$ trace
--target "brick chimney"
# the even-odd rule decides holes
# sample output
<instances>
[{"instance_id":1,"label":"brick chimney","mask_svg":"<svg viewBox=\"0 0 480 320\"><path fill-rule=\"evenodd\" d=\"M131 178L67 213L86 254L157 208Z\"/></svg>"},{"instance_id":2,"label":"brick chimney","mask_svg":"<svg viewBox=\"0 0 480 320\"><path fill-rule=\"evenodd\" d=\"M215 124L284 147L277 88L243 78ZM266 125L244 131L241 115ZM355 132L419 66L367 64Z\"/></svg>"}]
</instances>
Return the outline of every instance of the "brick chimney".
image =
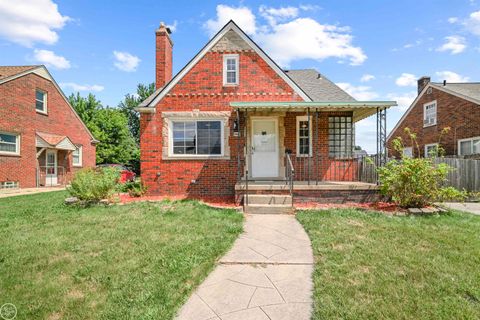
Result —
<instances>
[{"instance_id":1,"label":"brick chimney","mask_svg":"<svg viewBox=\"0 0 480 320\"><path fill-rule=\"evenodd\" d=\"M419 95L423 89L430 83L431 79L431 78L427 76L424 76L417 80L417 89Z\"/></svg>"},{"instance_id":2,"label":"brick chimney","mask_svg":"<svg viewBox=\"0 0 480 320\"><path fill-rule=\"evenodd\" d=\"M170 81L172 77L172 53L173 43L170 37L171 31L162 21L159 27L155 32L156 36L156 72L155 83L156 89L163 87L166 83Z\"/></svg>"}]
</instances>

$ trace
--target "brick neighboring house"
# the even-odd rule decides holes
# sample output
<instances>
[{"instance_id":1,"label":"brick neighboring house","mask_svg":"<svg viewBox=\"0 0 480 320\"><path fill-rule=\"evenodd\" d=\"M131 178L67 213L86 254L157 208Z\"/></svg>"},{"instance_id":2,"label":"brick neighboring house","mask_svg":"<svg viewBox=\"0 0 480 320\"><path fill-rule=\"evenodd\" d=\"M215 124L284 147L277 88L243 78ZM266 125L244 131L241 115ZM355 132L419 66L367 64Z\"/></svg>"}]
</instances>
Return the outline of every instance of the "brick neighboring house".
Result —
<instances>
[{"instance_id":1,"label":"brick neighboring house","mask_svg":"<svg viewBox=\"0 0 480 320\"><path fill-rule=\"evenodd\" d=\"M69 181L75 171L81 168L95 166L95 139L76 113L59 87L44 65L34 66L0 66L0 188L7 188L18 187L22 188L48 186L63 185Z\"/></svg>"},{"instance_id":2,"label":"brick neighboring house","mask_svg":"<svg viewBox=\"0 0 480 320\"><path fill-rule=\"evenodd\" d=\"M392 140L397 137L402 137L405 147L404 154L424 157L434 153L439 143L445 151L445 155L451 156L474 157L480 153L480 83L436 83L431 82L429 77L423 77L418 80L418 95L411 105L388 136L387 141L389 151L391 156L400 156L393 150ZM416 133L419 147L419 151L412 144L403 130L407 127ZM441 135L442 130L447 127L451 128L448 133Z\"/></svg>"},{"instance_id":3,"label":"brick neighboring house","mask_svg":"<svg viewBox=\"0 0 480 320\"><path fill-rule=\"evenodd\" d=\"M314 186L325 180L357 181L357 163L353 156L354 136L354 123L394 105L392 101L357 101L314 69L284 71L231 20L209 41L191 61L172 78L172 42L169 29L162 24L156 31L156 91L140 105L140 129L141 173L142 181L147 185L149 194L153 195L233 201L247 179L253 184L264 184L271 190L278 188L277 192L285 192L285 182L295 166L295 192L303 193L306 199L316 194L300 186L312 182L312 189L318 196L322 191ZM351 186L346 184L337 188L335 195L353 190Z\"/></svg>"}]
</instances>

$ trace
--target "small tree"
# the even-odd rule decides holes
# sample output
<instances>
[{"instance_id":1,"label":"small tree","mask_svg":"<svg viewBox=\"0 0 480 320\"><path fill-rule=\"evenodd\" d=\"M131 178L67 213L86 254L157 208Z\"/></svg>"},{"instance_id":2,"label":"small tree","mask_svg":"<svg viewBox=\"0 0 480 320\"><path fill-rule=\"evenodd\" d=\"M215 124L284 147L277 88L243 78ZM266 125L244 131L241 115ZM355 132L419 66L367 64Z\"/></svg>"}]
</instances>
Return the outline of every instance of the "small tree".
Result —
<instances>
[{"instance_id":1,"label":"small tree","mask_svg":"<svg viewBox=\"0 0 480 320\"><path fill-rule=\"evenodd\" d=\"M441 164L435 165L431 158L416 158L404 156L402 151L404 148L403 140L399 137L393 140L393 148L402 155L400 160L393 160L388 162L385 166L378 169L380 184L380 189L382 193L390 198L401 207L423 207L431 204L436 201L442 201L448 199L465 199L465 192L461 192L451 187L444 186L448 172L452 169L446 164ZM415 134L407 128L405 130L413 145L419 149Z\"/></svg>"}]
</instances>

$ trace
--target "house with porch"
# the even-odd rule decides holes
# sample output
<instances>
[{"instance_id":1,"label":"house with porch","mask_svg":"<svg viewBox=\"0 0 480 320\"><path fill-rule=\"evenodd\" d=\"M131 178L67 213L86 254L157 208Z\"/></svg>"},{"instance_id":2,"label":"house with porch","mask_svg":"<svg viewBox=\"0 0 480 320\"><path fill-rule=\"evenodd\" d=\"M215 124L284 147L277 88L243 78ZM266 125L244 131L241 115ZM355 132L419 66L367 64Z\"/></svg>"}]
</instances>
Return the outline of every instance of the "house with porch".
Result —
<instances>
[{"instance_id":1,"label":"house with porch","mask_svg":"<svg viewBox=\"0 0 480 320\"><path fill-rule=\"evenodd\" d=\"M45 66L41 65L31 66L0 66L0 188L24 188L65 185L71 178L74 172L82 168L95 166L96 160L95 147L96 141L75 111Z\"/></svg>"},{"instance_id":2,"label":"house with porch","mask_svg":"<svg viewBox=\"0 0 480 320\"><path fill-rule=\"evenodd\" d=\"M385 121L387 108L396 104L392 101L357 101L316 70L283 70L250 38L231 20L211 39L183 69L172 78L172 41L169 28L162 24L156 31L156 91L139 106L140 118L141 176L151 195L240 202L249 208L264 210L268 207L287 208L297 201L370 201L377 193L375 181L364 181L362 169L366 162L353 155L355 140L355 123L369 116L377 116L378 137L376 163L382 162L386 155L385 144L386 134Z\"/></svg>"}]
</instances>

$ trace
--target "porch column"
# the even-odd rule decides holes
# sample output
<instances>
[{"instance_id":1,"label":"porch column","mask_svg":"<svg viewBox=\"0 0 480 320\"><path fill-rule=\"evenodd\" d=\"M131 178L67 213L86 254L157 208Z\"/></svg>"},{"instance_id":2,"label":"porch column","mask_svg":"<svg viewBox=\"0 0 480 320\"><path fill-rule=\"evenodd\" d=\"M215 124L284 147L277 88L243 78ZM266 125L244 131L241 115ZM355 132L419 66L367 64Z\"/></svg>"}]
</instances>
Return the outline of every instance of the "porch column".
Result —
<instances>
[{"instance_id":1,"label":"porch column","mask_svg":"<svg viewBox=\"0 0 480 320\"><path fill-rule=\"evenodd\" d=\"M241 169L242 171L241 165L241 161L240 157L241 149L240 141L242 136L241 133L240 116L238 108L236 111L236 129L235 127L237 134L237 181L240 181L241 177Z\"/></svg>"},{"instance_id":2,"label":"porch column","mask_svg":"<svg viewBox=\"0 0 480 320\"><path fill-rule=\"evenodd\" d=\"M387 114L386 108L377 108L377 115L376 113L377 119L377 157L376 161L378 166L383 166L386 162L387 158L386 141L386 112Z\"/></svg>"}]
</instances>

